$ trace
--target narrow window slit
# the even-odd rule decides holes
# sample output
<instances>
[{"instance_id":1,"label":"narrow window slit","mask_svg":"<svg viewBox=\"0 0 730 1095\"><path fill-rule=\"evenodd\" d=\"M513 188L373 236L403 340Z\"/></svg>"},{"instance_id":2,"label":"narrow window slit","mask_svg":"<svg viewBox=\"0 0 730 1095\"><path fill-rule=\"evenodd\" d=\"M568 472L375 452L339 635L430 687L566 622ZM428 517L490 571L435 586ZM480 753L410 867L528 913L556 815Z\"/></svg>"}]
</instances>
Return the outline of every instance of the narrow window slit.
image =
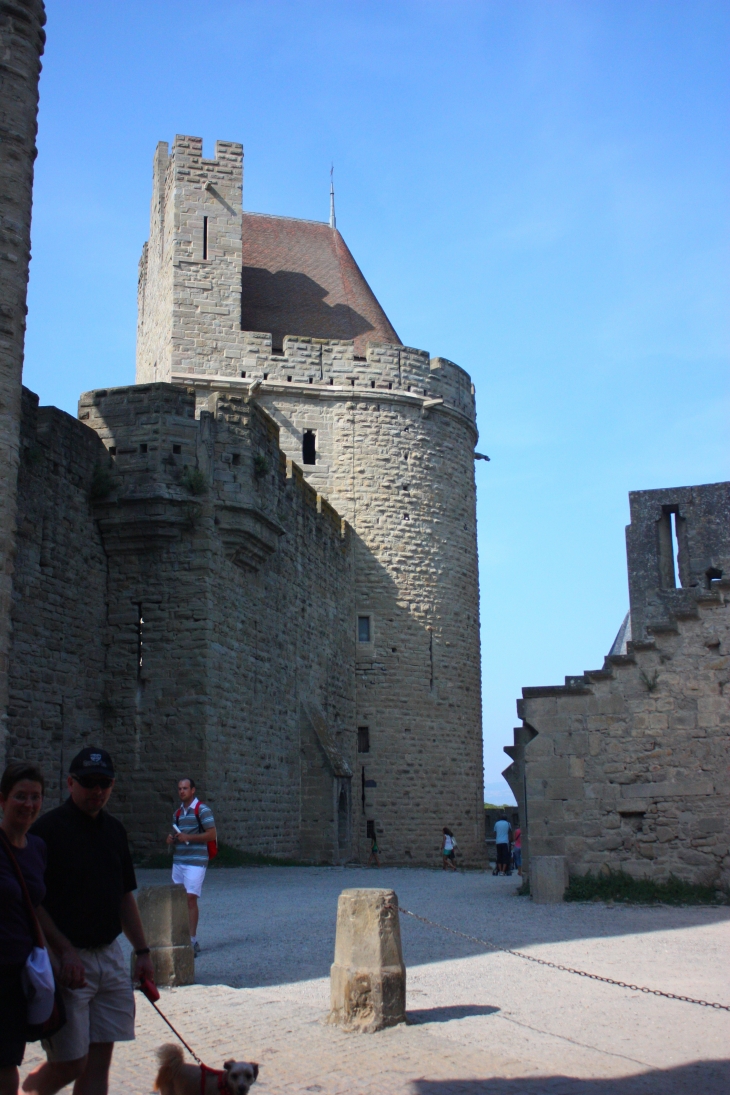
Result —
<instances>
[{"instance_id":1,"label":"narrow window slit","mask_svg":"<svg viewBox=\"0 0 730 1095\"><path fill-rule=\"evenodd\" d=\"M312 430L305 430L303 434L302 445L302 459L304 464L311 465L316 464L316 433Z\"/></svg>"}]
</instances>

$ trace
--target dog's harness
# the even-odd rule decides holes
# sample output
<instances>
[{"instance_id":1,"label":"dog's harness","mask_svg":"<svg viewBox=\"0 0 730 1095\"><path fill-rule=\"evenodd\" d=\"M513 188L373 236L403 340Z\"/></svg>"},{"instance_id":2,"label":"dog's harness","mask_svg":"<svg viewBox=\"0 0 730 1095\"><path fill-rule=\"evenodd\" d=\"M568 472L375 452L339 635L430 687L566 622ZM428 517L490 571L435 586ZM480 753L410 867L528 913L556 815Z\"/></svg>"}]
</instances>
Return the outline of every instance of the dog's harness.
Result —
<instances>
[{"instance_id":1,"label":"dog's harness","mask_svg":"<svg viewBox=\"0 0 730 1095\"><path fill-rule=\"evenodd\" d=\"M213 1069L201 1062L200 1066L201 1070L201 1078L200 1089L201 1095L205 1095L205 1091L206 1075L211 1075L217 1077L217 1086L219 1092L227 1092L226 1071Z\"/></svg>"}]
</instances>

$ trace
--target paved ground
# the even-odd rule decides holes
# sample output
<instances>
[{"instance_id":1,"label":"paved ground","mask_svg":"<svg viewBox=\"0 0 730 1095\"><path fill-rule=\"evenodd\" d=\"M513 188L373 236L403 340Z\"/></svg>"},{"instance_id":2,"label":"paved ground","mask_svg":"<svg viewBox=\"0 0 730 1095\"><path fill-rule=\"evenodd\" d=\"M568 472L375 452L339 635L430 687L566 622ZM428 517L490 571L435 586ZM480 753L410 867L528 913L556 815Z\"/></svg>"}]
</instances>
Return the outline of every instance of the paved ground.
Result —
<instances>
[{"instance_id":1,"label":"paved ground","mask_svg":"<svg viewBox=\"0 0 730 1095\"><path fill-rule=\"evenodd\" d=\"M518 879L414 870L260 868L210 871L203 898L200 937L204 950L196 965L200 985L164 992L161 1006L208 1064L218 1065L229 1056L259 1060L262 1072L252 1095L317 1092L327 1095L564 1095L726 1095L730 1088L730 1014L623 990L534 965L505 954L492 954L402 916L401 925L408 978L409 1025L372 1035L348 1035L326 1024L329 965L332 959L337 895L346 886L377 885L395 888L402 905L439 922L557 962L631 982L730 1004L730 908L633 908L600 904L541 907L515 895ZM117 1047L110 1095L144 1095L152 1089L155 1047L172 1036L145 1000L138 999L138 1042ZM167 881L166 872L140 871L140 886ZM33 1046L27 1065L37 1060Z\"/></svg>"}]
</instances>

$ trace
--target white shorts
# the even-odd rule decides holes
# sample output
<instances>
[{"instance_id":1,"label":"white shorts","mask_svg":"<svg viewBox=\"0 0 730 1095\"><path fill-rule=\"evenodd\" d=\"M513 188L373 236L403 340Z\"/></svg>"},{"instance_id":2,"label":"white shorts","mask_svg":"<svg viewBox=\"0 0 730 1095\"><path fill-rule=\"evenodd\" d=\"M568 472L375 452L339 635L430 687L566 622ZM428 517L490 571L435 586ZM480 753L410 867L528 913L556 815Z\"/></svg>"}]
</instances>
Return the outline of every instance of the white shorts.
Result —
<instances>
[{"instance_id":1,"label":"white shorts","mask_svg":"<svg viewBox=\"0 0 730 1095\"><path fill-rule=\"evenodd\" d=\"M182 884L188 894L201 895L204 880L207 867L202 866L178 864L173 864L172 871L172 880L174 884Z\"/></svg>"},{"instance_id":2,"label":"white shorts","mask_svg":"<svg viewBox=\"0 0 730 1095\"><path fill-rule=\"evenodd\" d=\"M86 986L78 989L63 989L63 997L67 1015L67 1022L56 1035L42 1043L49 1061L65 1062L84 1058L91 1044L134 1040L135 1005L130 966L118 941L99 948L77 950L85 969Z\"/></svg>"}]
</instances>

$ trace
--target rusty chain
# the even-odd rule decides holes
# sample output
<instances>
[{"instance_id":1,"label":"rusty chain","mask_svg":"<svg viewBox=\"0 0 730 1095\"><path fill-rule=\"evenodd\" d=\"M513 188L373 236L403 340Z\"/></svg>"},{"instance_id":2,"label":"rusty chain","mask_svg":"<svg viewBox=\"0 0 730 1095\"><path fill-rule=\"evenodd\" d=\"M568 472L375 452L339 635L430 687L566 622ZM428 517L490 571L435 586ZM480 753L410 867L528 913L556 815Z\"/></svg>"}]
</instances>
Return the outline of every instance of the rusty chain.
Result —
<instances>
[{"instance_id":1,"label":"rusty chain","mask_svg":"<svg viewBox=\"0 0 730 1095\"><path fill-rule=\"evenodd\" d=\"M416 920L489 949L514 956L542 966L634 991L720 1010L730 1011L730 1005L707 1001L643 986L639 986L563 965L505 947L464 933L452 928L439 924L400 906L386 905L385 908L393 909Z\"/></svg>"}]
</instances>

